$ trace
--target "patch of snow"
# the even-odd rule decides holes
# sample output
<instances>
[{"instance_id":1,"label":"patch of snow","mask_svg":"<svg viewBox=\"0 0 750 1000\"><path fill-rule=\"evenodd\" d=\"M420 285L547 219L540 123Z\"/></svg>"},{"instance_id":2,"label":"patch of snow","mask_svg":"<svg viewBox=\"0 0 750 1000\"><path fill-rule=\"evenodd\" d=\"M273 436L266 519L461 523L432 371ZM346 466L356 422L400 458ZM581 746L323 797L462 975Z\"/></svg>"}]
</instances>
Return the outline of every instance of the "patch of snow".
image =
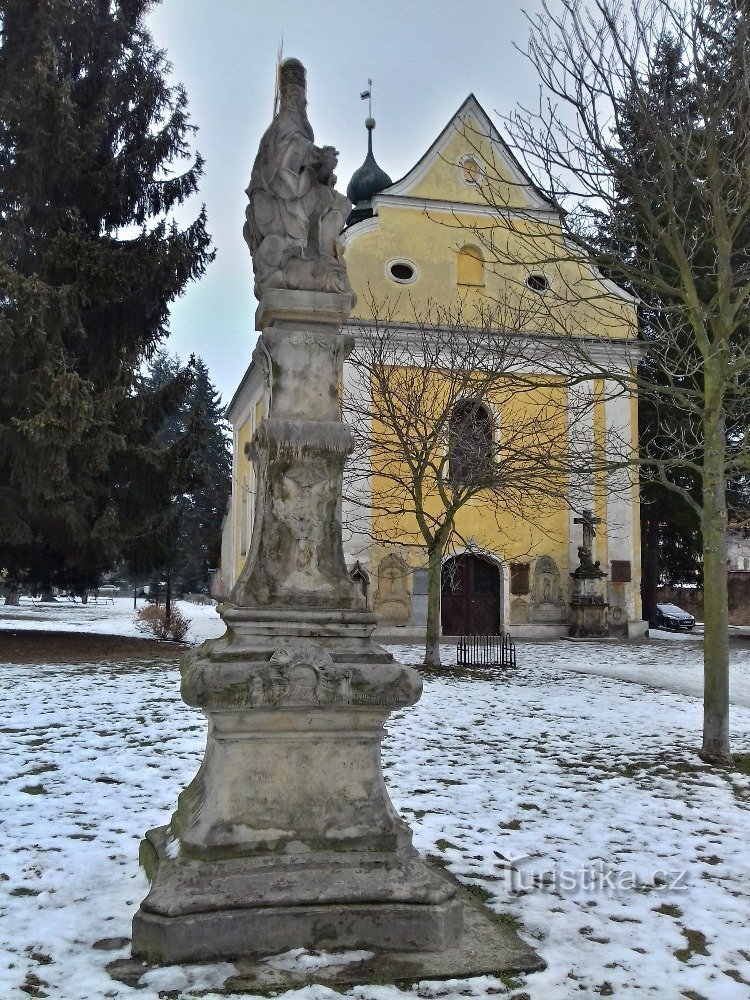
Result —
<instances>
[{"instance_id":1,"label":"patch of snow","mask_svg":"<svg viewBox=\"0 0 750 1000\"><path fill-rule=\"evenodd\" d=\"M341 966L365 961L373 957L375 953L368 951L346 951L330 953L324 951L312 952L302 948L298 948L263 960L265 964L278 971L303 972L320 968Z\"/></svg>"},{"instance_id":2,"label":"patch of snow","mask_svg":"<svg viewBox=\"0 0 750 1000\"><path fill-rule=\"evenodd\" d=\"M521 932L549 963L546 971L522 978L522 989L540 1000L611 994L620 1000L638 1000L645 995L676 998L691 990L711 999L747 1000L750 969L747 930L750 911L750 777L704 766L695 755L703 716L700 698L656 687L654 675L682 685L683 674L700 672L700 648L681 643L559 643L517 643L519 667L490 677L426 677L424 695L416 706L393 714L383 746L384 771L393 803L413 827L417 849L440 858L458 878L489 893L488 906L518 921ZM136 858L143 831L167 822L180 792L196 773L205 748L205 718L179 700L179 673L175 663L130 663L78 665L0 665L0 777L5 792L0 827L4 849L0 869L0 996L21 996L30 982L54 1000L153 999L171 990L186 998L220 990L235 968L231 963L152 969L142 976L137 990L111 980L104 966L128 952L92 949L103 938L129 937L132 916L149 887ZM420 986L414 990L362 985L350 993L361 1000L405 1000L416 996L486 996L506 988L487 978ZM734 749L750 752L750 708L736 703L731 717ZM312 1000L337 995L325 987L313 986L284 995ZM732 649L733 669L750 673L750 650ZM404 646L401 658L419 661L422 650ZM597 675L614 669L633 674L626 679Z\"/></svg>"},{"instance_id":3,"label":"patch of snow","mask_svg":"<svg viewBox=\"0 0 750 1000\"><path fill-rule=\"evenodd\" d=\"M167 857L174 861L180 854L180 845L179 841L171 836L168 836L164 845L164 851Z\"/></svg>"},{"instance_id":4,"label":"patch of snow","mask_svg":"<svg viewBox=\"0 0 750 1000\"><path fill-rule=\"evenodd\" d=\"M133 597L113 597L113 603L68 603L40 604L24 599L18 607L0 605L0 629L57 631L148 638L137 626ZM196 644L223 635L226 629L214 605L199 605L179 600L173 603L192 624L185 640ZM149 606L144 599L137 599L137 610Z\"/></svg>"},{"instance_id":5,"label":"patch of snow","mask_svg":"<svg viewBox=\"0 0 750 1000\"><path fill-rule=\"evenodd\" d=\"M672 641L703 641L704 636L702 631L680 632L664 630L649 627L648 632L648 638L652 639Z\"/></svg>"},{"instance_id":6,"label":"patch of snow","mask_svg":"<svg viewBox=\"0 0 750 1000\"><path fill-rule=\"evenodd\" d=\"M199 965L169 966L151 969L140 978L139 985L149 987L159 995L163 995L163 991L177 992L181 995L194 996L202 996L207 990L221 989L227 978L237 972L233 964L222 962ZM129 990L130 995L147 996L141 989L137 992Z\"/></svg>"}]
</instances>

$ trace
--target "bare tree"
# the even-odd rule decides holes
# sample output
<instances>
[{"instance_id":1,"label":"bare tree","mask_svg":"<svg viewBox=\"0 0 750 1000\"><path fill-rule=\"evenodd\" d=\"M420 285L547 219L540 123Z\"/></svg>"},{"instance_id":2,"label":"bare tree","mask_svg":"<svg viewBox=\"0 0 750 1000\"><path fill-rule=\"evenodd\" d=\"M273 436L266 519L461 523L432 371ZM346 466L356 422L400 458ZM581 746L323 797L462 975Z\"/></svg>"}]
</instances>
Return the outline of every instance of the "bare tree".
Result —
<instances>
[{"instance_id":1,"label":"bare tree","mask_svg":"<svg viewBox=\"0 0 750 1000\"><path fill-rule=\"evenodd\" d=\"M561 264L574 251L591 261L603 274L640 296L650 357L622 383L650 400L657 416L641 467L683 497L700 515L703 540L705 671L702 758L715 763L731 762L729 736L728 610L726 563L727 485L742 479L750 468L748 421L750 417L750 153L750 21L747 4L738 0L634 0L625 6L615 0L563 0L532 19L528 54L542 82L539 106L518 110L505 121L515 147L545 187L550 198L570 210L561 217L561 241L539 239L529 254L544 268L557 271L559 296L570 292ZM682 78L679 104L661 82L665 45L676 51ZM506 206L489 178L483 190L501 215ZM592 291L599 324L607 309L607 297ZM513 264L486 240L498 269ZM559 316L559 303L547 296L550 311Z\"/></svg>"},{"instance_id":2,"label":"bare tree","mask_svg":"<svg viewBox=\"0 0 750 1000\"><path fill-rule=\"evenodd\" d=\"M596 462L581 418L594 406L591 393L575 391L583 376L567 377L561 374L559 338L526 335L524 318L517 304L501 309L498 303L466 323L460 311L431 309L408 324L392 322L383 303L371 303L372 320L355 328L356 346L348 361L350 375L345 384L345 417L355 430L356 451L346 469L345 496L362 532L387 544L415 545L426 552L428 590L425 666L439 665L441 570L445 554L455 547L483 547L482 539L465 537L461 530L461 516L472 503L481 504L483 517L495 536L509 516L533 522L544 531L551 514L576 503L578 483L588 497Z\"/></svg>"}]
</instances>

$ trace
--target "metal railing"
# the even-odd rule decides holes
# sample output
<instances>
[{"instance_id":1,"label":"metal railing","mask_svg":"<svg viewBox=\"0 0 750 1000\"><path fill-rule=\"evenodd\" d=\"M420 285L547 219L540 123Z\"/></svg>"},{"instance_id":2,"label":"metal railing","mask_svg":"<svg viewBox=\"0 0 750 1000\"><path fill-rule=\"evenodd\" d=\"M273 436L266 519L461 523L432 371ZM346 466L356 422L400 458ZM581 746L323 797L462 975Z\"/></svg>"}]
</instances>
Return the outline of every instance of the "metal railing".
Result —
<instances>
[{"instance_id":1,"label":"metal railing","mask_svg":"<svg viewBox=\"0 0 750 1000\"><path fill-rule=\"evenodd\" d=\"M459 666L471 666L511 668L516 668L516 654L515 645L508 634L500 635L481 635L474 634L460 636L457 647L457 662Z\"/></svg>"}]
</instances>

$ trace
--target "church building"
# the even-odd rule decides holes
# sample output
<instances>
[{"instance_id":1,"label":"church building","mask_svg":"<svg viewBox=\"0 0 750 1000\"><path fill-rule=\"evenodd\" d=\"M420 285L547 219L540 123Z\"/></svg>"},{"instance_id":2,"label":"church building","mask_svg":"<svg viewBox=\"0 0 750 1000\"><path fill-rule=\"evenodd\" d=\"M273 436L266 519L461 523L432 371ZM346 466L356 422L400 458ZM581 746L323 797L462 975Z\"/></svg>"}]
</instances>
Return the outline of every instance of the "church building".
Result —
<instances>
[{"instance_id":1,"label":"church building","mask_svg":"<svg viewBox=\"0 0 750 1000\"><path fill-rule=\"evenodd\" d=\"M641 634L639 509L638 484L633 472L606 465L613 440L631 454L637 449L637 401L621 389L617 376L637 362L636 304L630 295L602 277L562 236L561 211L530 179L474 96L470 94L414 167L395 184L376 162L373 152L373 119L367 119L368 154L347 188L353 209L341 239L343 255L357 302L344 331L357 343L387 316L388 326L406 339L426 317L462 316L462 324L492 314L499 302L516 317L515 336L548 359L560 351L559 410L553 418L548 407L544 416L589 450L592 467L569 469L557 500L542 514L530 503L501 511L480 493L456 513L456 529L443 561L441 619L443 635L508 632L516 636L555 637L569 633L571 576L579 564L582 512L596 525L592 555L601 568L610 635ZM409 511L384 514L378 497L382 484L374 461L364 482L344 483L344 548L348 568L379 619L379 635L397 640L424 636L427 604L427 555ZM225 523L219 590L227 598L245 562L252 532L257 483L246 449L269 406L260 366L251 361L227 410L234 434L232 503ZM524 410L542 412L533 383L533 359L510 409L458 401L450 424L477 440L497 441L500 462L511 422ZM571 380L570 343L586 345L592 361L588 379ZM344 399L358 377L350 361L344 364ZM449 455L452 470L458 469L458 453Z\"/></svg>"}]
</instances>

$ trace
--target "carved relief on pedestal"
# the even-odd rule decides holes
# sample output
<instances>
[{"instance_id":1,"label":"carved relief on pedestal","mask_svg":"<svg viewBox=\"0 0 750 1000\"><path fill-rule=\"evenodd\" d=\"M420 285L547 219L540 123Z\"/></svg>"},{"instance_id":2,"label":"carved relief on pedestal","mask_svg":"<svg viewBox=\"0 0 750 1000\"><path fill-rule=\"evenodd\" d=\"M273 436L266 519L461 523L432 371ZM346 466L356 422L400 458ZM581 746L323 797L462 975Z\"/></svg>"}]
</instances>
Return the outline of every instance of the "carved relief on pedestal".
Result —
<instances>
[{"instance_id":1,"label":"carved relief on pedestal","mask_svg":"<svg viewBox=\"0 0 750 1000\"><path fill-rule=\"evenodd\" d=\"M320 645L308 640L290 638L271 655L267 665L256 669L247 684L246 703L251 708L306 707L325 705L350 705L352 700L351 684L352 678L351 668L337 669L330 655Z\"/></svg>"},{"instance_id":2,"label":"carved relief on pedestal","mask_svg":"<svg viewBox=\"0 0 750 1000\"><path fill-rule=\"evenodd\" d=\"M409 589L410 569L406 561L396 553L391 553L380 561L377 572L378 584L374 596L374 608L380 623L407 625L411 617L411 594Z\"/></svg>"},{"instance_id":3,"label":"carved relief on pedestal","mask_svg":"<svg viewBox=\"0 0 750 1000\"><path fill-rule=\"evenodd\" d=\"M295 463L284 477L284 499L273 498L273 510L277 520L288 528L292 536L294 547L293 564L295 569L288 581L308 589L313 583L317 586L319 574L318 553L324 541L324 517L326 513L326 494L329 490L329 478L325 469L321 468L314 456L301 462Z\"/></svg>"},{"instance_id":4,"label":"carved relief on pedestal","mask_svg":"<svg viewBox=\"0 0 750 1000\"><path fill-rule=\"evenodd\" d=\"M562 621L565 615L565 603L560 572L553 558L545 555L537 559L534 570L531 594L530 621L541 623L556 622Z\"/></svg>"}]
</instances>

